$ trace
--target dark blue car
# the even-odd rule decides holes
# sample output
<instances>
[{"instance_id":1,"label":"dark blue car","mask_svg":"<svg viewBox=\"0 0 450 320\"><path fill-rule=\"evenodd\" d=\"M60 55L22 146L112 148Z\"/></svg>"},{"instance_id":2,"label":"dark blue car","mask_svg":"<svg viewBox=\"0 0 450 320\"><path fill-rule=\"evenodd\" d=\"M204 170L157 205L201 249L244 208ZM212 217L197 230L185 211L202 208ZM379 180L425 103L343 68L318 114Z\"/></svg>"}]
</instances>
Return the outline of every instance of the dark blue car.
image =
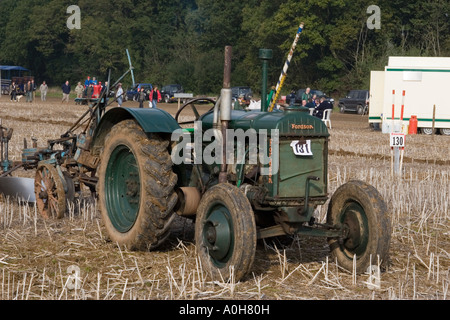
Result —
<instances>
[{"instance_id":1,"label":"dark blue car","mask_svg":"<svg viewBox=\"0 0 450 320\"><path fill-rule=\"evenodd\" d=\"M145 100L148 100L149 98L149 94L152 89L152 85L149 83L139 83L141 84L136 84L132 89L128 90L127 91L125 97L125 101L130 100L136 101L137 100L138 90L140 88L144 88L145 94L146 92Z\"/></svg>"}]
</instances>

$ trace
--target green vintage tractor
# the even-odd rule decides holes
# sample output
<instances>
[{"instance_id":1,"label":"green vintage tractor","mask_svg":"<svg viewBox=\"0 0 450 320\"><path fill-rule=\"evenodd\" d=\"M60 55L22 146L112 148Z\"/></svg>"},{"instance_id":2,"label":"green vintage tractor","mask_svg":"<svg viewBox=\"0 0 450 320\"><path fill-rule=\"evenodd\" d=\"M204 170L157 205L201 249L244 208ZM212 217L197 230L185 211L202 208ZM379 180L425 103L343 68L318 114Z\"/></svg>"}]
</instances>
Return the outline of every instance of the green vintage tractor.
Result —
<instances>
[{"instance_id":1,"label":"green vintage tractor","mask_svg":"<svg viewBox=\"0 0 450 320\"><path fill-rule=\"evenodd\" d=\"M312 116L301 108L282 112L232 111L228 129L239 129L279 133L278 152L273 152L273 163L239 163L227 165L224 172L221 163L198 163L194 161L173 165L171 155L177 146L177 141L171 141L172 132L180 128L176 120L163 110L115 108L106 113L100 125L94 149L101 153L97 187L100 208L106 228L111 239L131 249L154 249L167 238L175 214L195 219L195 236L198 252L203 266L207 266L214 278L227 278L233 265L236 279L243 277L251 269L255 253L257 240L276 236L298 234L327 237L333 257L337 258L338 264L349 270L353 268L355 258L357 272L365 272L378 255L381 261L386 261L389 247L391 228L386 205L375 188L361 181L351 181L339 187L329 201L327 220L325 224L316 223L313 215L315 207L325 204L328 199L327 182L328 130L321 120ZM202 127L184 131L195 140L196 130L206 131L215 127L213 110L199 117ZM269 134L264 142L268 151L275 151L272 138ZM297 152L300 147L309 147L308 155L302 155ZM270 168L276 161L279 169L271 173ZM211 145L207 142L202 141L203 151ZM262 169L268 169L266 175L261 174ZM180 114L191 102L182 107ZM227 180L221 182L221 174ZM245 155L249 151L246 144Z\"/></svg>"},{"instance_id":2,"label":"green vintage tractor","mask_svg":"<svg viewBox=\"0 0 450 320\"><path fill-rule=\"evenodd\" d=\"M36 201L38 211L45 217L63 217L69 203L81 198L86 190L97 197L104 224L111 240L132 250L151 250L161 245L167 238L176 215L195 220L195 240L203 268L215 279L226 279L232 274L237 281L252 269L258 239L297 234L327 238L332 255L341 267L365 273L372 261L386 262L390 245L391 227L386 204L375 188L361 181L350 181L339 187L329 200L328 187L328 129L320 119L309 115L308 109L296 106L270 112L232 110L232 94L230 86L231 60L230 52L226 47L224 81L219 99L200 98L191 100L181 106L174 117L162 109L113 108L105 113L106 107L113 102L108 87L71 128L58 139L49 140L46 148L38 148L35 140L31 149L25 143L21 161L11 162L8 158L8 144L13 131L0 126L3 171L0 175L0 193L13 195L21 192L25 199ZM9 177L10 173L19 168L36 169L35 179ZM317 223L313 210L329 201L326 223ZM130 68L116 83L133 69L130 63ZM74 133L81 128L82 133Z\"/></svg>"},{"instance_id":3,"label":"green vintage tractor","mask_svg":"<svg viewBox=\"0 0 450 320\"><path fill-rule=\"evenodd\" d=\"M309 115L308 110L298 107L272 112L231 110L231 88L225 71L224 86L217 101L206 98L192 100L183 105L174 117L160 109L113 108L103 116L94 134L88 157L100 157L100 163L97 169L99 206L106 229L111 240L134 250L151 250L161 245L168 236L174 217L178 215L195 220L195 237L198 253L204 268L214 279L227 279L232 271L236 280L244 277L252 268L258 239L295 234L326 237L333 256L341 267L363 273L377 257L384 263L387 259L390 241L391 227L386 204L375 188L361 181L350 181L339 187L329 201L326 223L316 223L313 210L328 201L328 129L320 119ZM197 107L206 103L214 106L202 115ZM194 116L186 121L182 114L188 111ZM226 155L235 155L235 161L227 162ZM234 133L233 139L225 139ZM238 141L243 133L245 139Z\"/></svg>"},{"instance_id":4,"label":"green vintage tractor","mask_svg":"<svg viewBox=\"0 0 450 320\"><path fill-rule=\"evenodd\" d=\"M101 158L98 173L97 189L102 217L111 240L132 249L145 250L157 248L169 235L171 224L176 214L195 220L195 237L197 248L203 267L216 279L227 279L233 267L235 279L241 279L251 270L258 239L297 234L327 237L332 255L340 265L350 270L356 266L357 272L365 272L372 261L386 261L390 242L391 226L385 202L375 188L361 181L351 181L339 187L329 201L326 223L317 223L313 215L315 207L326 203L329 198L327 180L329 131L321 120L309 115L308 111L297 107L280 112L243 111L231 110L231 97L229 88L224 88L218 101L203 99L191 100L180 108L174 118L163 110L115 108L106 113L99 125L93 140L92 154ZM224 135L240 131L247 134L241 144L241 161L227 164L219 150L227 146ZM214 103L214 108L200 116L195 105L201 102ZM228 145L228 154L238 153L239 144L233 139ZM183 112L193 109L194 120L181 122ZM218 135L213 139L204 139L209 130ZM265 150L268 161L261 161L260 150ZM250 162L251 154L256 151L259 155L256 161ZM186 160L179 163L172 161L179 155ZM173 133L181 130L184 134L174 137ZM195 144L190 153L186 151L191 143ZM185 128L195 120L196 127ZM256 136L258 141L250 141Z\"/></svg>"},{"instance_id":5,"label":"green vintage tractor","mask_svg":"<svg viewBox=\"0 0 450 320\"><path fill-rule=\"evenodd\" d=\"M386 262L390 243L391 227L386 205L375 188L360 181L351 181L339 187L329 200L328 186L328 129L320 119L309 115L308 110L298 106L270 112L232 110L232 94L230 86L231 57L227 47L223 87L218 101L207 98L194 99L181 106L174 117L160 109L114 108L105 113L106 107L113 102L108 87L71 128L58 139L49 140L46 148L38 148L35 140L31 149L24 146L22 161L13 162L8 159L8 144L13 131L0 126L3 171L0 175L0 193L13 195L22 192L24 198L36 202L38 211L45 217L63 217L70 203L82 198L86 191L97 197L104 224L111 240L132 250L148 250L157 248L166 240L176 215L195 220L195 240L203 268L215 279L226 279L232 275L237 281L251 271L258 239L295 234L326 237L333 256L341 267L364 273L373 261ZM36 169L35 179L9 177L10 173L19 168ZM314 209L329 201L326 223L318 223L314 216ZM133 70L130 63L130 69L116 83ZM261 110L266 110L262 103Z\"/></svg>"}]
</instances>

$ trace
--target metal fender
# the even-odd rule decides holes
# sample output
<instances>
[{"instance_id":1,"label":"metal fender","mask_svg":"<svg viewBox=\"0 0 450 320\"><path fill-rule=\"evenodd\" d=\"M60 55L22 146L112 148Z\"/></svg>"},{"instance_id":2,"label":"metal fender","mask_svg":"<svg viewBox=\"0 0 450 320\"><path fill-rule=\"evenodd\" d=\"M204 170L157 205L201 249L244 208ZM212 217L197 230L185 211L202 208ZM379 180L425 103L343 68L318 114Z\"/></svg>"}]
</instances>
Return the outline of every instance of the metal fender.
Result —
<instances>
[{"instance_id":1,"label":"metal fender","mask_svg":"<svg viewBox=\"0 0 450 320\"><path fill-rule=\"evenodd\" d=\"M153 133L157 132L162 133L171 133L175 130L180 128L180 127L173 117L167 112L163 110L155 108L129 108L117 107L107 111L102 118L93 135L94 139L93 148L94 154L96 149L101 147L106 136L114 125L124 120L131 119L135 119L142 128L145 133Z\"/></svg>"}]
</instances>

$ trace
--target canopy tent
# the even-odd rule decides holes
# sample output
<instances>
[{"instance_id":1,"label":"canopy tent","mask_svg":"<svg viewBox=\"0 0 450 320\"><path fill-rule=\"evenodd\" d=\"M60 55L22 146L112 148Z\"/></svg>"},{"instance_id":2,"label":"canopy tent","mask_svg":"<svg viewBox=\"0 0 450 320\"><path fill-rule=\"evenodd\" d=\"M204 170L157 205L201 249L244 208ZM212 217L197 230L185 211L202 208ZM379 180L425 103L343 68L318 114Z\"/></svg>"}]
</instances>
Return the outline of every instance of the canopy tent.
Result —
<instances>
[{"instance_id":1,"label":"canopy tent","mask_svg":"<svg viewBox=\"0 0 450 320\"><path fill-rule=\"evenodd\" d=\"M0 70L9 71L30 71L30 70L20 66L12 66L0 65Z\"/></svg>"}]
</instances>

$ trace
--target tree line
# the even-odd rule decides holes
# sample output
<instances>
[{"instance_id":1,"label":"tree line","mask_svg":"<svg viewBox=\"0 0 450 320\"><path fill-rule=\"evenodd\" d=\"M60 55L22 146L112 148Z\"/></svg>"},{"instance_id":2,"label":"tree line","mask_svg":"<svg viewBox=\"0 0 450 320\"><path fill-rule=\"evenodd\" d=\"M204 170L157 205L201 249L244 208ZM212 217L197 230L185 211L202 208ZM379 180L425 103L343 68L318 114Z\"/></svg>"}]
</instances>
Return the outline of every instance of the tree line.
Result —
<instances>
[{"instance_id":1,"label":"tree line","mask_svg":"<svg viewBox=\"0 0 450 320\"><path fill-rule=\"evenodd\" d=\"M82 81L88 74L104 80L108 69L112 69L112 78L116 79L129 68L125 48L130 50L136 82L148 82L163 85L171 83L181 83L186 91L198 94L217 94L222 86L224 55L224 46L232 45L232 86L249 85L256 92L260 92L262 69L258 54L260 48L273 49L273 59L269 61L268 85L276 84L300 22L304 22L304 28L287 73L283 91L311 86L329 93L340 94L352 88L368 89L370 70L382 70L387 63L388 57L395 55L418 56L450 56L450 2L445 0L306 0L121 0L1 0L0 5L0 65L20 65L30 69L38 82L45 80L51 85L60 85L66 80L73 82ZM69 15L66 10L71 4L80 7L81 29L71 29L66 26ZM367 9L373 4L379 8L379 28L368 28L367 21L372 15ZM131 77L123 79L126 86L131 85Z\"/></svg>"}]
</instances>

